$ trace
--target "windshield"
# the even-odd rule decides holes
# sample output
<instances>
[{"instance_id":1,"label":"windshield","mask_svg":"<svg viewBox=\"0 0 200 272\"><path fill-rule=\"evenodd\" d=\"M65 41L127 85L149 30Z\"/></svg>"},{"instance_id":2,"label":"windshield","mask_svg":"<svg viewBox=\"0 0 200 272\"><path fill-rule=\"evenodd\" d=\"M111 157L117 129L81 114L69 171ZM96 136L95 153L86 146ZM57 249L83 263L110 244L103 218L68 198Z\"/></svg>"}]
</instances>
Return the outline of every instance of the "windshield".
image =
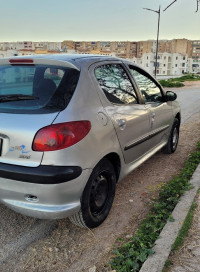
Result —
<instances>
[{"instance_id":1,"label":"windshield","mask_svg":"<svg viewBox=\"0 0 200 272\"><path fill-rule=\"evenodd\" d=\"M75 69L66 67L62 67L39 65L30 66L26 65L16 65L12 66L8 65L9 66L0 66L0 112L8 112L21 113L25 112L29 113L39 113L49 111L51 112L63 110L69 103L73 94L77 84L80 72Z\"/></svg>"}]
</instances>

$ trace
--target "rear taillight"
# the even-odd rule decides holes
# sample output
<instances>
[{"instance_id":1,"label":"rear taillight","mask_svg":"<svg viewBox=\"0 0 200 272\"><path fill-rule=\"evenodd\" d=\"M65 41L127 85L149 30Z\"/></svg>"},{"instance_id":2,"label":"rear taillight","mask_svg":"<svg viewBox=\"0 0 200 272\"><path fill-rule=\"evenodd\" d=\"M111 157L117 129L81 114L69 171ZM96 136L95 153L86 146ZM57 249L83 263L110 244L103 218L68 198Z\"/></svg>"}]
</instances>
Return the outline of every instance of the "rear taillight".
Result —
<instances>
[{"instance_id":1,"label":"rear taillight","mask_svg":"<svg viewBox=\"0 0 200 272\"><path fill-rule=\"evenodd\" d=\"M63 149L71 146L75 144L84 138L89 132L91 128L91 123L88 121L73 121L75 122L70 122L50 125L39 130L36 134L33 143L32 149L35 151L53 151Z\"/></svg>"}]
</instances>

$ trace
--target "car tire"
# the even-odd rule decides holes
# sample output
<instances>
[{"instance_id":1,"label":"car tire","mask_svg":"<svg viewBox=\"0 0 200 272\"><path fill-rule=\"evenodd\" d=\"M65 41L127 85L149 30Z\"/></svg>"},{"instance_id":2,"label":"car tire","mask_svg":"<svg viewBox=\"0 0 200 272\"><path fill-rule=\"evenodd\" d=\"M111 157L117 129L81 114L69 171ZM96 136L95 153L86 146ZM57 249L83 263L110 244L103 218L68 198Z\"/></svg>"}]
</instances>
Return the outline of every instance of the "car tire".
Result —
<instances>
[{"instance_id":1,"label":"car tire","mask_svg":"<svg viewBox=\"0 0 200 272\"><path fill-rule=\"evenodd\" d=\"M70 217L71 222L81 227L90 228L94 228L99 226L107 217L112 206L115 194L116 182L116 174L113 166L111 162L107 159L102 159L96 166L93 171L87 183L82 195L81 202L81 208L79 212L75 214Z\"/></svg>"},{"instance_id":2,"label":"car tire","mask_svg":"<svg viewBox=\"0 0 200 272\"><path fill-rule=\"evenodd\" d=\"M179 130L180 124L179 120L175 118L170 134L167 145L165 146L163 150L165 154L170 154L175 152L178 144L179 136Z\"/></svg>"}]
</instances>

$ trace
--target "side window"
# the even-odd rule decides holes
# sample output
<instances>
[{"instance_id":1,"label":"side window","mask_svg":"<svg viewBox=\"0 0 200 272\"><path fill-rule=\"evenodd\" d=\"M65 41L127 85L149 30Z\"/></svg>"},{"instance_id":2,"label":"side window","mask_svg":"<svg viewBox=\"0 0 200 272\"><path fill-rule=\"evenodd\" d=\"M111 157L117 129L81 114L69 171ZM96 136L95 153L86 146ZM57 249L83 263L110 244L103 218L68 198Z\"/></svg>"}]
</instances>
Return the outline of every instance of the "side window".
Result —
<instances>
[{"instance_id":1,"label":"side window","mask_svg":"<svg viewBox=\"0 0 200 272\"><path fill-rule=\"evenodd\" d=\"M144 99L145 103L159 102L163 102L163 96L161 91L159 87L150 79L146 76L137 71L132 67L129 67L132 75L136 82L141 92Z\"/></svg>"},{"instance_id":2,"label":"side window","mask_svg":"<svg viewBox=\"0 0 200 272\"><path fill-rule=\"evenodd\" d=\"M137 97L132 84L128 76L122 66L118 64L106 64L108 65L103 65L95 69L95 75L103 91L107 98L111 103L118 104L124 104L137 103Z\"/></svg>"}]
</instances>

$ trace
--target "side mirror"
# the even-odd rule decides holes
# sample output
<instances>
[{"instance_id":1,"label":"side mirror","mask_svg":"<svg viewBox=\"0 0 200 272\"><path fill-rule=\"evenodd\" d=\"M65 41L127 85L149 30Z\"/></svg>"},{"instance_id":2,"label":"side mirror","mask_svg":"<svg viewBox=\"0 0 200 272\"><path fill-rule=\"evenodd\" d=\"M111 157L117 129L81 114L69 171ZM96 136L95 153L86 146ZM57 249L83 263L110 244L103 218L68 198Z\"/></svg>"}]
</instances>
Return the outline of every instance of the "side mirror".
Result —
<instances>
[{"instance_id":1,"label":"side mirror","mask_svg":"<svg viewBox=\"0 0 200 272\"><path fill-rule=\"evenodd\" d=\"M166 101L173 101L177 99L177 94L171 91L167 91L165 97L166 97Z\"/></svg>"}]
</instances>

